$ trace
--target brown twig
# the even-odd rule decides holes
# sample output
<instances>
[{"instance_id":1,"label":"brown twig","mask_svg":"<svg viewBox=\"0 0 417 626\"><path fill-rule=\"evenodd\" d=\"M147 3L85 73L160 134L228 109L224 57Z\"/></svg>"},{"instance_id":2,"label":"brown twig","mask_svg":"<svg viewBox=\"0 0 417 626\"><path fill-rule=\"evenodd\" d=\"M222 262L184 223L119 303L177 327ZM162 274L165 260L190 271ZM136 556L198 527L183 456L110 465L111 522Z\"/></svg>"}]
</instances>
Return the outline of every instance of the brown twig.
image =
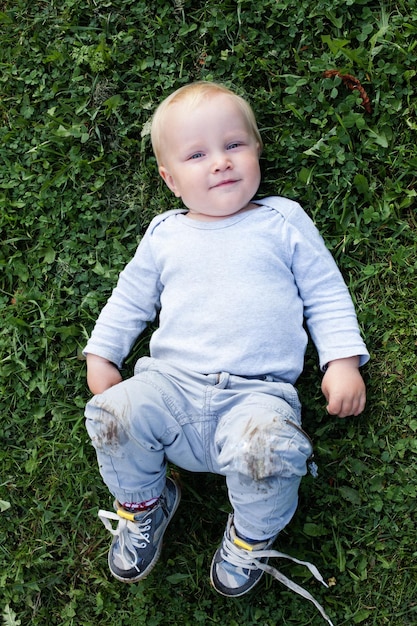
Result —
<instances>
[{"instance_id":1,"label":"brown twig","mask_svg":"<svg viewBox=\"0 0 417 626\"><path fill-rule=\"evenodd\" d=\"M328 78L332 77L337 76L341 79L345 86L351 90L357 89L361 97L364 108L367 113L371 113L372 111L370 100L365 90L362 86L360 81L355 76L348 74L344 74L336 70L327 70L323 73L323 77Z\"/></svg>"}]
</instances>

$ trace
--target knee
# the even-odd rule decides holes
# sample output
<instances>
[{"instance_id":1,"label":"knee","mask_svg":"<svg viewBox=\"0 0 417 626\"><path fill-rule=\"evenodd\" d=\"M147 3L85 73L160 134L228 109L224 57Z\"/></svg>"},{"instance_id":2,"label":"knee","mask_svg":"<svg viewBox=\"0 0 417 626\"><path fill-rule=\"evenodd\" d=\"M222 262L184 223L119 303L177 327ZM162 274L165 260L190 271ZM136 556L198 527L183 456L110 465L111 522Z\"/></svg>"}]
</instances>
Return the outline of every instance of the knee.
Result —
<instances>
[{"instance_id":1,"label":"knee","mask_svg":"<svg viewBox=\"0 0 417 626\"><path fill-rule=\"evenodd\" d=\"M245 428L231 437L226 438L219 457L224 473L238 472L257 482L276 476L288 478L305 475L307 468L307 461L312 453L311 443L307 435L296 425L278 415L274 415L270 420L253 418L247 422Z\"/></svg>"},{"instance_id":2,"label":"knee","mask_svg":"<svg viewBox=\"0 0 417 626\"><path fill-rule=\"evenodd\" d=\"M270 428L263 425L255 424L247 430L240 446L239 462L241 467L241 472L257 482L267 478L277 472L277 464L274 458L275 449L274 442L275 438Z\"/></svg>"},{"instance_id":3,"label":"knee","mask_svg":"<svg viewBox=\"0 0 417 626\"><path fill-rule=\"evenodd\" d=\"M87 431L96 450L102 450L112 454L117 454L121 446L126 442L128 438L123 421L120 417L120 411L117 410L106 392L102 394L94 396L88 403L85 410L86 424Z\"/></svg>"},{"instance_id":4,"label":"knee","mask_svg":"<svg viewBox=\"0 0 417 626\"><path fill-rule=\"evenodd\" d=\"M255 426L248 434L244 454L244 458L248 472L253 479L257 481L274 476L278 476L287 478L304 475L307 470L307 461L312 453L312 447L310 441L303 431L287 420L276 420L275 423L263 427Z\"/></svg>"}]
</instances>

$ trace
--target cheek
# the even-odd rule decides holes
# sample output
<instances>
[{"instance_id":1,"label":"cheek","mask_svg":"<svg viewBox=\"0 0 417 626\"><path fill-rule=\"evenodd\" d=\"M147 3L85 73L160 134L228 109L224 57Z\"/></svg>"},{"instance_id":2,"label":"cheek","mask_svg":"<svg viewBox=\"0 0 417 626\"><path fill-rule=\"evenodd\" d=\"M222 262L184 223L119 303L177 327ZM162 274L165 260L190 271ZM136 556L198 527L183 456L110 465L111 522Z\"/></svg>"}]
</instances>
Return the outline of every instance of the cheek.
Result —
<instances>
[{"instance_id":1,"label":"cheek","mask_svg":"<svg viewBox=\"0 0 417 626\"><path fill-rule=\"evenodd\" d=\"M192 172L188 172L182 175L177 181L177 188L181 191L182 195L191 196L197 193L199 193L199 189L201 189L201 177L198 172L196 168Z\"/></svg>"},{"instance_id":2,"label":"cheek","mask_svg":"<svg viewBox=\"0 0 417 626\"><path fill-rule=\"evenodd\" d=\"M256 153L246 154L243 165L246 169L247 173L251 173L254 177L257 176L260 172L260 164L259 159Z\"/></svg>"},{"instance_id":3,"label":"cheek","mask_svg":"<svg viewBox=\"0 0 417 626\"><path fill-rule=\"evenodd\" d=\"M251 163L248 163L248 172L253 180L254 181L258 181L259 184L261 177L260 165L258 159L254 159Z\"/></svg>"},{"instance_id":4,"label":"cheek","mask_svg":"<svg viewBox=\"0 0 417 626\"><path fill-rule=\"evenodd\" d=\"M200 178L195 170L193 173L183 173L175 178L175 189L173 189L175 195L179 198L193 198L197 194L201 193L201 189Z\"/></svg>"}]
</instances>

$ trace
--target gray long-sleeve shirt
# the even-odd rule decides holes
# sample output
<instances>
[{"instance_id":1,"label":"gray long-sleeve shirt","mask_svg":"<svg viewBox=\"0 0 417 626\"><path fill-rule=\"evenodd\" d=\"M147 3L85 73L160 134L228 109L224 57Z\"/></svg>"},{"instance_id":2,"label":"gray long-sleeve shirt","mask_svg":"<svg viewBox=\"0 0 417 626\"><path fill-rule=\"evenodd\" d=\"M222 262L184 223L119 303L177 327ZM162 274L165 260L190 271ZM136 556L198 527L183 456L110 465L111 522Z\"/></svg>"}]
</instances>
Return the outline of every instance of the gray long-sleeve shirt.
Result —
<instances>
[{"instance_id":1,"label":"gray long-sleeve shirt","mask_svg":"<svg viewBox=\"0 0 417 626\"><path fill-rule=\"evenodd\" d=\"M159 324L150 341L151 356L200 373L226 372L244 376L271 374L278 380L294 384L302 370L307 339L303 323L304 319L319 354L320 368L335 359L359 355L361 365L368 361L369 355L359 331L353 304L340 272L312 221L296 202L278 196L255 201L258 207L221 220L208 222L192 219L180 211L168 211L152 221L133 258L121 273L117 285L99 317L84 352L96 354L120 366L144 327L159 314Z\"/></svg>"}]
</instances>

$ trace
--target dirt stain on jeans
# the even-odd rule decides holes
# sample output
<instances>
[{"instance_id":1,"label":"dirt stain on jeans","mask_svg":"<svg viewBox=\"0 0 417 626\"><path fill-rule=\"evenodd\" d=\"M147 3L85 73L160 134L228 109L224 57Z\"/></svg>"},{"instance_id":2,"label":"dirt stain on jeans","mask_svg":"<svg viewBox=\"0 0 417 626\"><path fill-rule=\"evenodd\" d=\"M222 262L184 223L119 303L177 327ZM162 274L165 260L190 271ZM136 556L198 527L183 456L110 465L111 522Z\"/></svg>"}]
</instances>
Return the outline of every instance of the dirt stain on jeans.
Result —
<instances>
[{"instance_id":1,"label":"dirt stain on jeans","mask_svg":"<svg viewBox=\"0 0 417 626\"><path fill-rule=\"evenodd\" d=\"M120 418L115 418L113 408L102 405L99 407L100 411L100 416L95 429L95 435L93 439L93 442L96 448L102 450L106 449L111 453L116 453L122 444L128 440L127 434L120 422Z\"/></svg>"},{"instance_id":2,"label":"dirt stain on jeans","mask_svg":"<svg viewBox=\"0 0 417 626\"><path fill-rule=\"evenodd\" d=\"M253 481L258 482L262 481L268 478L273 474L274 460L274 450L271 444L270 427L268 430L255 426L252 430L246 429L247 449L244 456L245 463L249 474Z\"/></svg>"},{"instance_id":3,"label":"dirt stain on jeans","mask_svg":"<svg viewBox=\"0 0 417 626\"><path fill-rule=\"evenodd\" d=\"M108 425L107 429L105 433L105 441L106 445L111 446L115 444L118 445L119 443L119 426L117 422L113 421L111 421Z\"/></svg>"}]
</instances>

